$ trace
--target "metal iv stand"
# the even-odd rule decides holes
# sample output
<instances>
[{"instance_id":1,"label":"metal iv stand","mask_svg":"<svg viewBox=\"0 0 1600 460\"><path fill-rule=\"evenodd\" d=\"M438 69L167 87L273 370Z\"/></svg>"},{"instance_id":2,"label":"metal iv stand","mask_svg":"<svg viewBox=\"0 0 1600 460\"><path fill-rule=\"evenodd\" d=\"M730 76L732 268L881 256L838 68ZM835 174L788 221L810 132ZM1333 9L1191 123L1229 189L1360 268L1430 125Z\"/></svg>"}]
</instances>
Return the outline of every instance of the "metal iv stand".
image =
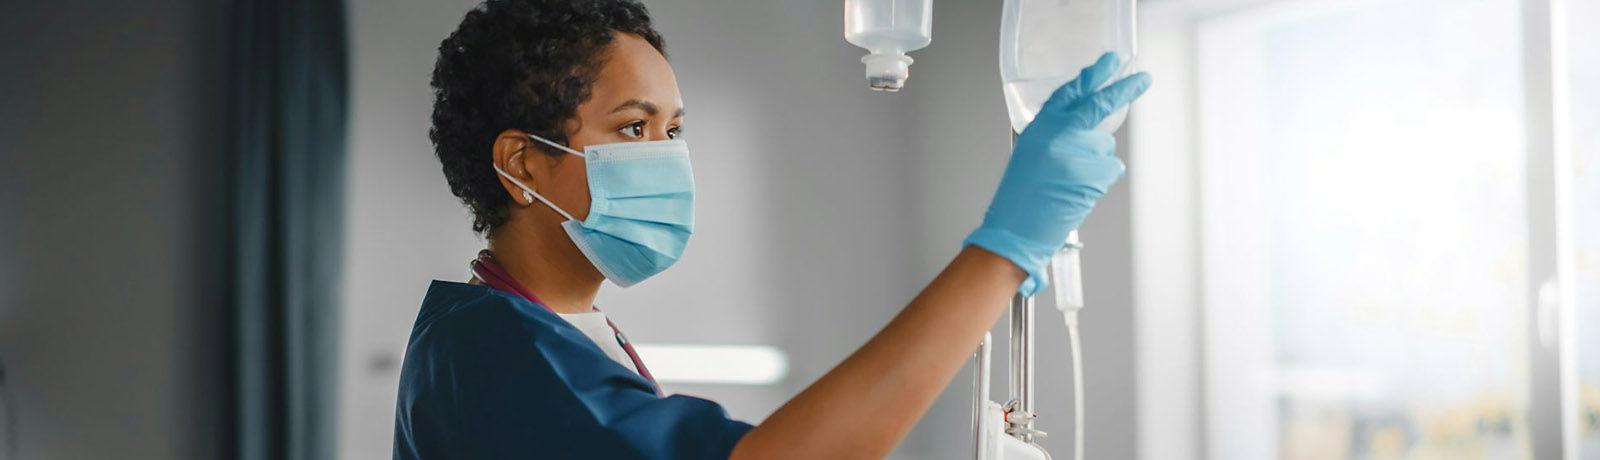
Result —
<instances>
[{"instance_id":1,"label":"metal iv stand","mask_svg":"<svg viewBox=\"0 0 1600 460\"><path fill-rule=\"evenodd\" d=\"M1037 416L1034 410L1033 390L1034 386L1034 358L1035 304L1033 296L1024 296L1019 293L1013 296L1008 313L1010 321L1010 347L1009 351L1010 387L1008 394L1008 401L1004 407L1007 422L1006 433L1024 442L1032 443L1036 434L1042 437L1044 433L1033 428L1033 423ZM1019 133L1013 130L1011 138L1013 146ZM1076 241L1075 229L1069 239Z\"/></svg>"},{"instance_id":2,"label":"metal iv stand","mask_svg":"<svg viewBox=\"0 0 1600 460\"><path fill-rule=\"evenodd\" d=\"M1050 454L1035 442L1047 434L1033 425L1039 415L1034 410L1035 344L1034 337L1036 318L1035 299L1018 294L1011 299L1009 311L1009 388L1006 403L1001 405L989 400L992 334L986 333L977 350L973 408L975 460L1050 460ZM1068 277L1054 276L1057 282L1073 286L1057 286L1056 289L1078 289L1081 283L1077 270L1057 266L1063 263L1076 266L1080 243L1074 230L1057 258L1064 256L1065 260L1053 260L1050 271L1066 270L1072 274ZM1075 444L1076 460L1082 457L1081 444ZM1081 407L1076 407L1077 423L1081 424ZM1075 383L1074 392L1081 392L1081 380ZM1080 397L1075 399L1075 405L1081 405ZM1076 435L1082 437L1081 428Z\"/></svg>"},{"instance_id":3,"label":"metal iv stand","mask_svg":"<svg viewBox=\"0 0 1600 460\"><path fill-rule=\"evenodd\" d=\"M1033 423L1037 416L1034 410L1034 377L1035 357L1034 353L1035 307L1034 298L1016 294L1011 301L1009 310L1010 328L1010 348L1009 353L1010 363L1010 378L1009 399L1003 408L1006 415L1006 433L1025 442L1033 442L1036 434L1042 437L1044 433L1034 428Z\"/></svg>"},{"instance_id":4,"label":"metal iv stand","mask_svg":"<svg viewBox=\"0 0 1600 460\"><path fill-rule=\"evenodd\" d=\"M989 402L992 335L986 333L977 350L974 389L974 460L1050 459L1049 453L1034 442L1047 434L1033 426L1038 416L1034 410L1035 344L1034 336L1036 319L1035 297L1015 294L1009 303L1009 386L1007 402L1002 406ZM1081 293L1081 272L1077 270L1079 251L1082 246L1075 229L1070 232L1064 248L1051 260L1050 273L1060 285L1054 287L1060 292ZM1058 276L1063 269L1071 275L1065 277ZM1003 431L1004 438L995 434ZM1075 298L1073 302L1081 302L1081 298ZM1072 267L1057 266L1064 263Z\"/></svg>"},{"instance_id":5,"label":"metal iv stand","mask_svg":"<svg viewBox=\"0 0 1600 460\"><path fill-rule=\"evenodd\" d=\"M1034 441L1045 436L1045 432L1034 427L1037 415L1034 411L1034 347L1035 305L1034 298L1018 294L1011 299L1009 312L1010 332L1008 400L1003 406L989 401L992 336L986 333L976 353L974 406L974 460L1050 459L1049 454Z\"/></svg>"}]
</instances>

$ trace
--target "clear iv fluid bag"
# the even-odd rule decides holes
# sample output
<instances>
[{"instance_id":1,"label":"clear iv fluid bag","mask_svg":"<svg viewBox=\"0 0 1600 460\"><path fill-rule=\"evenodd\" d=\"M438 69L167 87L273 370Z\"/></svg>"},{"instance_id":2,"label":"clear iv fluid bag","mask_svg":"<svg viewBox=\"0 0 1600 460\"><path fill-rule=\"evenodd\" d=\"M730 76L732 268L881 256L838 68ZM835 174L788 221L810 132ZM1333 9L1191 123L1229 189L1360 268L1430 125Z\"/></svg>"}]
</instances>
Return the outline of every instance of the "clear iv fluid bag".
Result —
<instances>
[{"instance_id":1,"label":"clear iv fluid bag","mask_svg":"<svg viewBox=\"0 0 1600 460\"><path fill-rule=\"evenodd\" d=\"M1000 44L1000 67L1012 128L1019 133L1031 122L1046 99L1061 85L1077 77L1081 69L1092 64L1104 53L1110 51L1120 54L1123 65L1108 84L1133 73L1136 53L1136 29L1135 0L1004 0ZM1128 112L1126 108L1106 118L1096 129L1112 133L1121 126Z\"/></svg>"},{"instance_id":2,"label":"clear iv fluid bag","mask_svg":"<svg viewBox=\"0 0 1600 460\"><path fill-rule=\"evenodd\" d=\"M931 0L845 0L845 37L849 43L866 49L871 53L862 58L870 88L885 91L897 91L904 85L912 59L906 53L926 47L931 41Z\"/></svg>"}]
</instances>

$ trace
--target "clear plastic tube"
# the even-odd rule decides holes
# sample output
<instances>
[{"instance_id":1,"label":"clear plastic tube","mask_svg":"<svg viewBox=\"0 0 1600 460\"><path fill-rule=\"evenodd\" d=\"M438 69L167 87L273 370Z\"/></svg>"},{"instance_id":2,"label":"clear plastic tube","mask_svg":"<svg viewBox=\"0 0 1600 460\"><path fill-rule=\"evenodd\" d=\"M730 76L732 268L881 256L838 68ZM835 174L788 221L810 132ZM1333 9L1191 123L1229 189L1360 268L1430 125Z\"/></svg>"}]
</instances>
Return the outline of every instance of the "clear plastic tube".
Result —
<instances>
[{"instance_id":1,"label":"clear plastic tube","mask_svg":"<svg viewBox=\"0 0 1600 460\"><path fill-rule=\"evenodd\" d=\"M1068 332L1073 381L1074 437L1074 460L1083 459L1085 419L1082 353L1078 325L1078 313L1084 306L1080 253L1082 246L1075 231L1069 235L1068 243L1053 256L1050 269L1057 308L1063 313L1063 320Z\"/></svg>"},{"instance_id":2,"label":"clear plastic tube","mask_svg":"<svg viewBox=\"0 0 1600 460\"><path fill-rule=\"evenodd\" d=\"M1065 313L1064 319L1068 332L1072 364L1073 383L1074 431L1074 453L1073 460L1083 460L1085 440L1084 434L1085 428L1084 424L1085 417L1084 398L1083 366L1076 310Z\"/></svg>"}]
</instances>

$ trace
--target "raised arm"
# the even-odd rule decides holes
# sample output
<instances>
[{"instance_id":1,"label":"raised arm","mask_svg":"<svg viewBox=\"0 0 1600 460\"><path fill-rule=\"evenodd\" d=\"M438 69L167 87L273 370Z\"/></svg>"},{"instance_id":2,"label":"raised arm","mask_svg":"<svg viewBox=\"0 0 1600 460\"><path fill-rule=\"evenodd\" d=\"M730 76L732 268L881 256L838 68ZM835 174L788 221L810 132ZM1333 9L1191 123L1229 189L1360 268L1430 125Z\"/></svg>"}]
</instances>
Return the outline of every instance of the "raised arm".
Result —
<instances>
[{"instance_id":1,"label":"raised arm","mask_svg":"<svg viewBox=\"0 0 1600 460\"><path fill-rule=\"evenodd\" d=\"M1108 54L1053 94L1033 123L1019 136L999 188L979 228L968 237L960 253L896 318L860 349L749 432L735 446L731 459L843 459L884 457L903 438L959 370L1015 292L1032 295L1044 286L1044 271L1050 257L1091 210L1096 199L1123 174L1123 164L1114 157L1115 143L1111 135L1093 130L1099 122L1143 93L1151 81L1143 72L1099 90L1119 66L1117 58Z\"/></svg>"}]
</instances>

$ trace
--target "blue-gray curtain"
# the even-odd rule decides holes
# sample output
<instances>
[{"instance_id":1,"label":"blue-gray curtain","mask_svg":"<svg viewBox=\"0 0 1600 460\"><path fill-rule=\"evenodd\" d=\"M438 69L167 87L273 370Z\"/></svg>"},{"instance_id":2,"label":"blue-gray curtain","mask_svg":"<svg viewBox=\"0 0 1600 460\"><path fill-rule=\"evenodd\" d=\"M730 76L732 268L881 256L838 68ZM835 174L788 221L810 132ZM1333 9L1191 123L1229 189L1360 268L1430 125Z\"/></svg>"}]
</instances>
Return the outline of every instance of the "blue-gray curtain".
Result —
<instances>
[{"instance_id":1,"label":"blue-gray curtain","mask_svg":"<svg viewBox=\"0 0 1600 460\"><path fill-rule=\"evenodd\" d=\"M233 0L229 8L228 140L225 153L230 179L226 184L230 212L227 269L232 364L229 457L241 460L321 460L335 457L338 290L348 91L346 19L342 0Z\"/></svg>"}]
</instances>

